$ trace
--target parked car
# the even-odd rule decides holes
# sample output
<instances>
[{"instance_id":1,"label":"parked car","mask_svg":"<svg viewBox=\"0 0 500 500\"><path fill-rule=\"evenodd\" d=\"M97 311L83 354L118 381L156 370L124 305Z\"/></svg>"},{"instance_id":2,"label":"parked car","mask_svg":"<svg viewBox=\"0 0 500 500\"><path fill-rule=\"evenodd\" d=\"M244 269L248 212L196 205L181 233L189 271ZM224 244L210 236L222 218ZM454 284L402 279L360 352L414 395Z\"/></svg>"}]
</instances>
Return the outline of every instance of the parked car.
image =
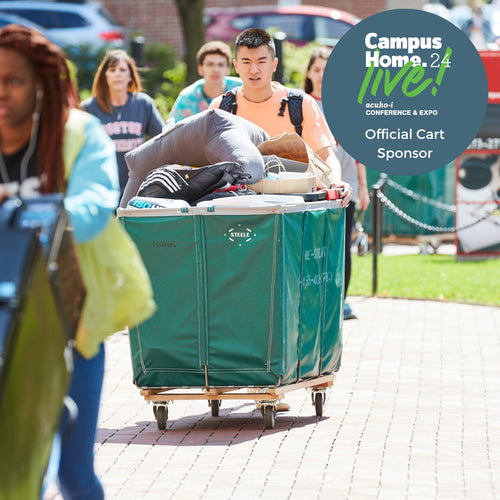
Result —
<instances>
[{"instance_id":1,"label":"parked car","mask_svg":"<svg viewBox=\"0 0 500 500\"><path fill-rule=\"evenodd\" d=\"M205 17L206 39L233 42L238 34L245 29L253 27L265 29L275 28L287 34L287 40L298 45L303 45L309 42L314 41L327 46L334 46L342 36L346 32L361 19L345 11L319 6L303 5L278 6L262 6L227 8L205 8Z\"/></svg>"},{"instance_id":2,"label":"parked car","mask_svg":"<svg viewBox=\"0 0 500 500\"><path fill-rule=\"evenodd\" d=\"M97 48L106 44L123 45L126 35L124 28L117 23L100 3L69 3L49 1L0 1L0 12L21 17L39 25L59 40L62 45L86 45Z\"/></svg>"},{"instance_id":3,"label":"parked car","mask_svg":"<svg viewBox=\"0 0 500 500\"><path fill-rule=\"evenodd\" d=\"M61 45L61 42L52 34L48 32L48 30L37 24L32 22L25 18L11 14L7 14L3 12L0 12L0 28L10 24L17 24L29 27L37 30L54 43Z\"/></svg>"}]
</instances>

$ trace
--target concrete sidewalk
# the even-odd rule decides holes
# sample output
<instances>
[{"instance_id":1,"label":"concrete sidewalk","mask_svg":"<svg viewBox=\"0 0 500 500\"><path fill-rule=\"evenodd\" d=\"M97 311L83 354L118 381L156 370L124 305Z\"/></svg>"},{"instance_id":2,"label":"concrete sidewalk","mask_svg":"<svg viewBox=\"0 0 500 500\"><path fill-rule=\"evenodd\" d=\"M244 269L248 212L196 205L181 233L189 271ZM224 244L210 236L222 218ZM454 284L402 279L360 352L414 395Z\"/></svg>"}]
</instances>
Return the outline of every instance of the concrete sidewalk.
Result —
<instances>
[{"instance_id":1,"label":"concrete sidewalk","mask_svg":"<svg viewBox=\"0 0 500 500\"><path fill-rule=\"evenodd\" d=\"M494 499L500 497L500 309L451 303L351 297L349 301L361 319L344 322L343 362L334 385L328 392L323 417L316 417L309 392L303 389L290 392L286 399L292 406L291 411L277 414L275 429L265 430L260 412L248 401L223 401L219 417L212 417L206 401L176 401L170 405L166 432L159 431L150 406L133 386L127 334L118 333L107 341L107 365L96 452L96 466L108 498L134 499L329 499ZM44 498L61 498L52 488Z\"/></svg>"}]
</instances>

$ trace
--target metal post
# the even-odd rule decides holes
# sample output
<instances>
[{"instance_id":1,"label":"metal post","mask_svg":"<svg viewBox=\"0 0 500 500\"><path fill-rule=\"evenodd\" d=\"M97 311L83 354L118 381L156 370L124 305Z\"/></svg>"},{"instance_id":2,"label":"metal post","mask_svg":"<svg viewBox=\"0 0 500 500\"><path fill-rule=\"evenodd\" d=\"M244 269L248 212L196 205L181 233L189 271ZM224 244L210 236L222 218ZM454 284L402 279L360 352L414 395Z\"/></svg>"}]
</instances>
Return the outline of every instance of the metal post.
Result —
<instances>
[{"instance_id":1,"label":"metal post","mask_svg":"<svg viewBox=\"0 0 500 500\"><path fill-rule=\"evenodd\" d=\"M378 261L377 263L379 236L379 200L377 194L378 190L378 186L373 186L371 191L372 195L372 295L376 295L377 289L377 275Z\"/></svg>"},{"instance_id":2,"label":"metal post","mask_svg":"<svg viewBox=\"0 0 500 500\"><path fill-rule=\"evenodd\" d=\"M276 56L278 60L278 64L276 70L274 78L278 83L283 83L283 47L282 49L283 42L286 38L286 33L282 32L283 31L279 31L275 33L273 38L274 40L276 52Z\"/></svg>"},{"instance_id":3,"label":"metal post","mask_svg":"<svg viewBox=\"0 0 500 500\"><path fill-rule=\"evenodd\" d=\"M138 68L144 67L144 52L145 38L142 36L135 36L131 41L131 54Z\"/></svg>"},{"instance_id":4,"label":"metal post","mask_svg":"<svg viewBox=\"0 0 500 500\"><path fill-rule=\"evenodd\" d=\"M376 295L378 280L378 255L382 250L383 217L383 212L382 210L383 206L381 201L377 195L379 191L383 191L387 177L385 174L381 174L376 184L372 186L371 192L372 198L372 251L373 257L372 280L372 295Z\"/></svg>"},{"instance_id":5,"label":"metal post","mask_svg":"<svg viewBox=\"0 0 500 500\"><path fill-rule=\"evenodd\" d=\"M383 238L384 216L384 205L381 200L377 196L378 200L378 238L379 238L377 243L378 247L378 252L382 254L383 248ZM382 181L380 185L379 190L381 193L385 193L386 174L381 174Z\"/></svg>"}]
</instances>

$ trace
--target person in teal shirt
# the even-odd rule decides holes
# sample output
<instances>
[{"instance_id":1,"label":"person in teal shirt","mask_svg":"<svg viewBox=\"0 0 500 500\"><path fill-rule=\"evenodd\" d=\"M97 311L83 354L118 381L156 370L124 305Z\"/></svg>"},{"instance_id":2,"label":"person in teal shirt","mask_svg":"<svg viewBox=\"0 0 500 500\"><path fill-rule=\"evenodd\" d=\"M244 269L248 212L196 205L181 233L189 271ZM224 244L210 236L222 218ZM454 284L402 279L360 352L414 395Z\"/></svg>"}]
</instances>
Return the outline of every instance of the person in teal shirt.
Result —
<instances>
[{"instance_id":1,"label":"person in teal shirt","mask_svg":"<svg viewBox=\"0 0 500 500\"><path fill-rule=\"evenodd\" d=\"M212 41L204 44L199 50L197 54L198 71L199 75L203 77L181 91L176 100L169 115L169 119L172 118L177 122L187 117L208 109L212 99L230 90L235 87L241 86L242 82L239 78L228 76L230 72L230 65L232 58L230 47L225 43L218 41Z\"/></svg>"}]
</instances>

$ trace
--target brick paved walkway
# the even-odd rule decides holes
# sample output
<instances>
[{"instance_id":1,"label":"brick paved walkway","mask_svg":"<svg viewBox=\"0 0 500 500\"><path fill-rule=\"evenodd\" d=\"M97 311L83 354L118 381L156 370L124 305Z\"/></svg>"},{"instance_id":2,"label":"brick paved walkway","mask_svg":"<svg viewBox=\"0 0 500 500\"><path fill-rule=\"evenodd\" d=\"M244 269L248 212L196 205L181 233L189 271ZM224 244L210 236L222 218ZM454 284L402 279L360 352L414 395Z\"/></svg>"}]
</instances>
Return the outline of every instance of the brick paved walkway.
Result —
<instances>
[{"instance_id":1,"label":"brick paved walkway","mask_svg":"<svg viewBox=\"0 0 500 500\"><path fill-rule=\"evenodd\" d=\"M449 303L353 297L349 301L361 319L345 322L343 363L333 388L328 392L323 417L317 417L306 389L293 391L286 395L292 411L278 414L274 430L265 430L260 412L248 401L223 401L219 417L212 417L206 401L176 401L170 405L166 432L158 431L151 407L132 384L127 335L119 332L107 342L107 365L96 452L96 465L108 498L134 499L329 499L500 499L500 309ZM44 498L61 498L52 488Z\"/></svg>"}]
</instances>

